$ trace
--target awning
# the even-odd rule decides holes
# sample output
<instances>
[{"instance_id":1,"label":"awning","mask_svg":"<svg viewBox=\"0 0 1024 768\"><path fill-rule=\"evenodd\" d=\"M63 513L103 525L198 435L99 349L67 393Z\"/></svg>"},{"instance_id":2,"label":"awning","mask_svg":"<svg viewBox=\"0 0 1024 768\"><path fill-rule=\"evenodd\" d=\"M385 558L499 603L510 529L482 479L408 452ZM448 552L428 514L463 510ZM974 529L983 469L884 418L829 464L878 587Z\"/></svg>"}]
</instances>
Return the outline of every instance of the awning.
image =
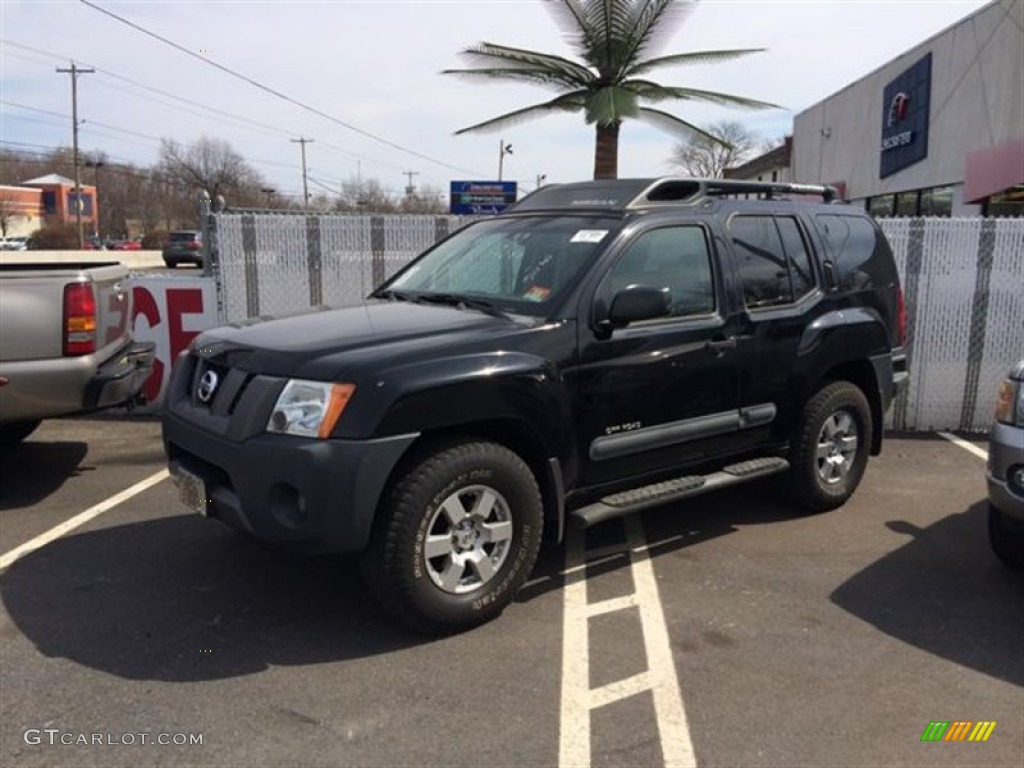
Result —
<instances>
[{"instance_id":1,"label":"awning","mask_svg":"<svg viewBox=\"0 0 1024 768\"><path fill-rule=\"evenodd\" d=\"M975 203L1015 186L1024 184L1024 136L1001 145L976 151L969 154L966 161L964 194L965 202Z\"/></svg>"}]
</instances>

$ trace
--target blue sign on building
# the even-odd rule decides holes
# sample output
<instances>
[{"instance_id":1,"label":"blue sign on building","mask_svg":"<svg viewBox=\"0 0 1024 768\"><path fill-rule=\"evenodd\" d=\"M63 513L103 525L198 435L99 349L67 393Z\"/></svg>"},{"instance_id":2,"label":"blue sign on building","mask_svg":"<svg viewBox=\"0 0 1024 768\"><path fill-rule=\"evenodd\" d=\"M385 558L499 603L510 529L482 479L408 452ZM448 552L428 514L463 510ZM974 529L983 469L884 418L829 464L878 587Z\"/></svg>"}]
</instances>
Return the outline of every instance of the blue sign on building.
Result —
<instances>
[{"instance_id":1,"label":"blue sign on building","mask_svg":"<svg viewBox=\"0 0 1024 768\"><path fill-rule=\"evenodd\" d=\"M517 181L451 181L450 186L450 212L455 215L497 214L517 201Z\"/></svg>"},{"instance_id":2,"label":"blue sign on building","mask_svg":"<svg viewBox=\"0 0 1024 768\"><path fill-rule=\"evenodd\" d=\"M884 178L925 158L928 150L928 140L932 57L930 52L892 81L884 88L880 154L880 178Z\"/></svg>"}]
</instances>

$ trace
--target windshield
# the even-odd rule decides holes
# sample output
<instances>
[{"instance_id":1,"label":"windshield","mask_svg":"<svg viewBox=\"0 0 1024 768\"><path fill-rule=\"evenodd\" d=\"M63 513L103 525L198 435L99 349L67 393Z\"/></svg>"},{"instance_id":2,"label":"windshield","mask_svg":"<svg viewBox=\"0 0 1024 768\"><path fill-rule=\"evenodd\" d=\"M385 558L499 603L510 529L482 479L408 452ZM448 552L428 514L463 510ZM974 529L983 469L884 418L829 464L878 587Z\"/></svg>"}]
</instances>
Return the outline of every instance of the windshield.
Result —
<instances>
[{"instance_id":1,"label":"windshield","mask_svg":"<svg viewBox=\"0 0 1024 768\"><path fill-rule=\"evenodd\" d=\"M477 223L457 233L415 262L376 292L380 296L388 291L419 295L446 294L482 299L502 306L510 311L528 314L544 314L552 301L559 297L583 270L597 250L612 238L620 223L617 219L585 217L529 217L500 219Z\"/></svg>"}]
</instances>

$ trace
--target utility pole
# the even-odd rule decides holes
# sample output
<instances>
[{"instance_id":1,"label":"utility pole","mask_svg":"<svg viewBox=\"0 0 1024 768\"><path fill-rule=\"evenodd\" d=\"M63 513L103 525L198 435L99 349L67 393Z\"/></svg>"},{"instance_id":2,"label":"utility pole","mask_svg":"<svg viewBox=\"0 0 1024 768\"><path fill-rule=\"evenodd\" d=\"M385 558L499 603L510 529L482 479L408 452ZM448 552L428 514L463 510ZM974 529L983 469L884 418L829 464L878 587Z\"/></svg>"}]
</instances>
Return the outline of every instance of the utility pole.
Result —
<instances>
[{"instance_id":1,"label":"utility pole","mask_svg":"<svg viewBox=\"0 0 1024 768\"><path fill-rule=\"evenodd\" d=\"M84 234L82 216L82 200L80 180L80 170L78 146L77 91L77 78L79 74L93 73L95 69L80 69L72 61L70 69L56 68L57 73L67 73L71 75L72 93L73 146L73 158L75 181L75 202L79 249L84 250Z\"/></svg>"},{"instance_id":2,"label":"utility pole","mask_svg":"<svg viewBox=\"0 0 1024 768\"><path fill-rule=\"evenodd\" d=\"M306 156L305 149L306 143L311 143L315 140L299 137L301 138L289 140L293 143L299 143L301 146L302 168L303 188L304 206L304 210L308 211L309 196L307 182Z\"/></svg>"},{"instance_id":3,"label":"utility pole","mask_svg":"<svg viewBox=\"0 0 1024 768\"><path fill-rule=\"evenodd\" d=\"M412 170L401 172L408 177L408 184L405 189L405 192L408 197L412 197L415 191L415 188L413 184L413 177L420 173Z\"/></svg>"},{"instance_id":4,"label":"utility pole","mask_svg":"<svg viewBox=\"0 0 1024 768\"><path fill-rule=\"evenodd\" d=\"M513 152L511 144L505 144L502 138L500 139L499 150L498 178L498 182L502 180L504 155L508 154L513 154Z\"/></svg>"}]
</instances>

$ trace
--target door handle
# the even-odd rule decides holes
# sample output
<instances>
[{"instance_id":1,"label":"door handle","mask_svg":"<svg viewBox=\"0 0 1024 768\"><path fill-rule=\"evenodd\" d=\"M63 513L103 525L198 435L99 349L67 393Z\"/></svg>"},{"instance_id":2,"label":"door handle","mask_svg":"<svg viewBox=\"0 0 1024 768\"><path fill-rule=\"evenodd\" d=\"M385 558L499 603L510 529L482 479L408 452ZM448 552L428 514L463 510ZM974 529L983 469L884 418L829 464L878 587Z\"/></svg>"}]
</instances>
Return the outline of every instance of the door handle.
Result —
<instances>
[{"instance_id":1,"label":"door handle","mask_svg":"<svg viewBox=\"0 0 1024 768\"><path fill-rule=\"evenodd\" d=\"M712 338L705 343L705 348L717 350L723 350L737 347L737 338L734 336L726 337L718 335Z\"/></svg>"}]
</instances>

